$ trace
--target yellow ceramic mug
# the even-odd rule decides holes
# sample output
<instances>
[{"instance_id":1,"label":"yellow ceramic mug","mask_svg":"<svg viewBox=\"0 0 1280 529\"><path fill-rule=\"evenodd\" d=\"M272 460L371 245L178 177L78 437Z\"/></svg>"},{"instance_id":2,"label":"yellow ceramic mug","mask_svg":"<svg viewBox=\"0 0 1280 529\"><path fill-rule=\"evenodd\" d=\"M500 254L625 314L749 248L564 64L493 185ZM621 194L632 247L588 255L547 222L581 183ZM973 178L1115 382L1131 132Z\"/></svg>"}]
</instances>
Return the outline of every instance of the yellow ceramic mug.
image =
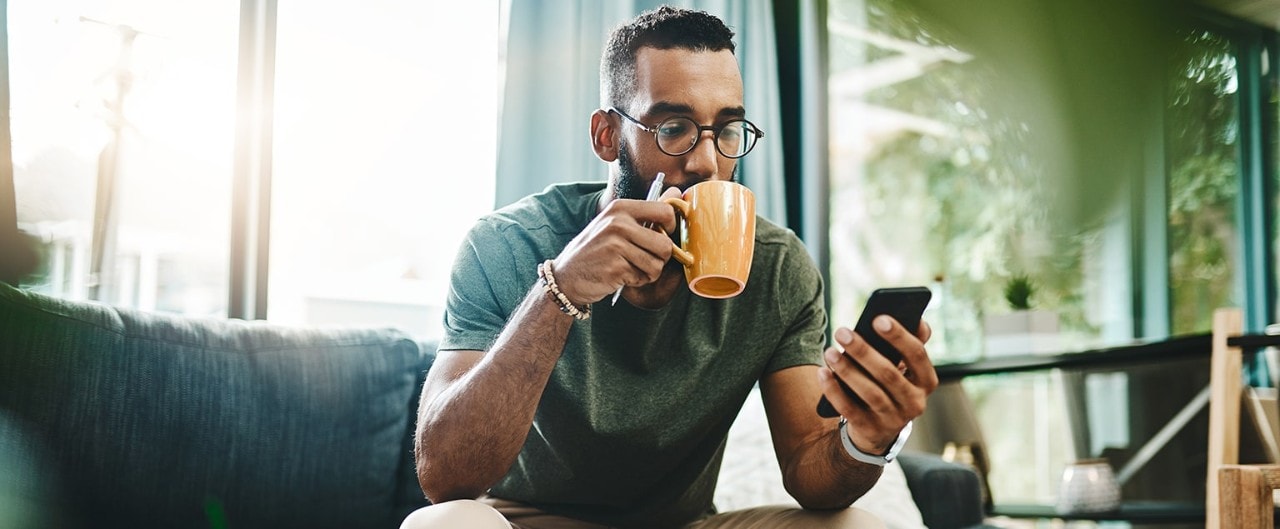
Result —
<instances>
[{"instance_id":1,"label":"yellow ceramic mug","mask_svg":"<svg viewBox=\"0 0 1280 529\"><path fill-rule=\"evenodd\" d=\"M747 282L753 256L756 214L753 193L743 185L727 181L707 181L695 185L686 190L681 198L666 198L665 202L675 207L683 219L680 229L680 244L672 249L675 258L684 265L689 288L700 296L717 299L733 297L741 293Z\"/></svg>"}]
</instances>

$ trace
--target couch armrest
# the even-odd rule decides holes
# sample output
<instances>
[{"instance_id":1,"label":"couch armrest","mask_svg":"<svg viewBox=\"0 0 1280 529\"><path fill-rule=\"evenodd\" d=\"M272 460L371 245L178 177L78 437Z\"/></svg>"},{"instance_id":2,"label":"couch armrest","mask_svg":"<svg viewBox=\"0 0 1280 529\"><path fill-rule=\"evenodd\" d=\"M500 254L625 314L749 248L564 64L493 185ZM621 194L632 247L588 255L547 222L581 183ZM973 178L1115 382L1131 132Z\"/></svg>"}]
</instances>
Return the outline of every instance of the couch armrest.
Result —
<instances>
[{"instance_id":1,"label":"couch armrest","mask_svg":"<svg viewBox=\"0 0 1280 529\"><path fill-rule=\"evenodd\" d=\"M925 525L931 529L956 529L982 525L984 517L980 483L977 473L971 467L946 461L935 455L918 452L903 452L898 459L907 480L908 486L921 513Z\"/></svg>"}]
</instances>

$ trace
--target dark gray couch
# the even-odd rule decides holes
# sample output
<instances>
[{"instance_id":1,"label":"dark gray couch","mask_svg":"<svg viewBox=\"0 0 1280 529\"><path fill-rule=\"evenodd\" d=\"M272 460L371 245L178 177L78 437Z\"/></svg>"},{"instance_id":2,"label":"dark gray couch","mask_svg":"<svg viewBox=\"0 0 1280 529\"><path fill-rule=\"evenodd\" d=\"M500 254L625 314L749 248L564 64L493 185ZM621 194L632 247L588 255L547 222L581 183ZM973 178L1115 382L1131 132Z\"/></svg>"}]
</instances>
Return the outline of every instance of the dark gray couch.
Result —
<instances>
[{"instance_id":1,"label":"dark gray couch","mask_svg":"<svg viewBox=\"0 0 1280 529\"><path fill-rule=\"evenodd\" d=\"M416 399L435 350L392 328L320 328L154 314L47 297L0 284L0 526L47 527L220 527L395 528L406 513L427 503L416 483L411 447ZM977 476L971 470L920 453L901 458L913 495L931 529L961 528L982 522Z\"/></svg>"}]
</instances>

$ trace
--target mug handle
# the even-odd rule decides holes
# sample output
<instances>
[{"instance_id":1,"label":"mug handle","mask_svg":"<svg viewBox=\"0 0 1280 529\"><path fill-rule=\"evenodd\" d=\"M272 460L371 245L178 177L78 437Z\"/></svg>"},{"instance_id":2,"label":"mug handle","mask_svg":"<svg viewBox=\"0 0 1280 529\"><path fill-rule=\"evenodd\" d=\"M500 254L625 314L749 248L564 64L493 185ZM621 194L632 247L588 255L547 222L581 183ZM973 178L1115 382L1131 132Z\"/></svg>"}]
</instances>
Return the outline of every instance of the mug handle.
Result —
<instances>
[{"instance_id":1,"label":"mug handle","mask_svg":"<svg viewBox=\"0 0 1280 529\"><path fill-rule=\"evenodd\" d=\"M679 214L687 220L689 216L691 205L687 202L679 198L669 197L662 200L676 209ZM694 262L694 256L673 242L673 255L683 266L693 266Z\"/></svg>"}]
</instances>

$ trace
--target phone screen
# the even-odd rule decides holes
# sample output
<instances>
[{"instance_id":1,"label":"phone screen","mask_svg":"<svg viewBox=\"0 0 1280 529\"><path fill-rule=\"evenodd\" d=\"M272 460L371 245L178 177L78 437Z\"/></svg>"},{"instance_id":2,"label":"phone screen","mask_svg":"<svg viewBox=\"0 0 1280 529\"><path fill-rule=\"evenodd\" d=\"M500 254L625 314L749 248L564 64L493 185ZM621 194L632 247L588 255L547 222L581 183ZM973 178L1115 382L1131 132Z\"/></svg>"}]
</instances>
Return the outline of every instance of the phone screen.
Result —
<instances>
[{"instance_id":1,"label":"phone screen","mask_svg":"<svg viewBox=\"0 0 1280 529\"><path fill-rule=\"evenodd\" d=\"M867 343L895 364L901 360L902 354L875 331L871 324L878 315L886 314L892 317L913 334L917 332L924 310L927 306L931 297L931 292L926 286L910 287L884 288L873 291L854 329ZM839 416L824 395L818 405L818 415L829 418ZM841 386L850 397L860 402L860 398L841 382Z\"/></svg>"}]
</instances>

